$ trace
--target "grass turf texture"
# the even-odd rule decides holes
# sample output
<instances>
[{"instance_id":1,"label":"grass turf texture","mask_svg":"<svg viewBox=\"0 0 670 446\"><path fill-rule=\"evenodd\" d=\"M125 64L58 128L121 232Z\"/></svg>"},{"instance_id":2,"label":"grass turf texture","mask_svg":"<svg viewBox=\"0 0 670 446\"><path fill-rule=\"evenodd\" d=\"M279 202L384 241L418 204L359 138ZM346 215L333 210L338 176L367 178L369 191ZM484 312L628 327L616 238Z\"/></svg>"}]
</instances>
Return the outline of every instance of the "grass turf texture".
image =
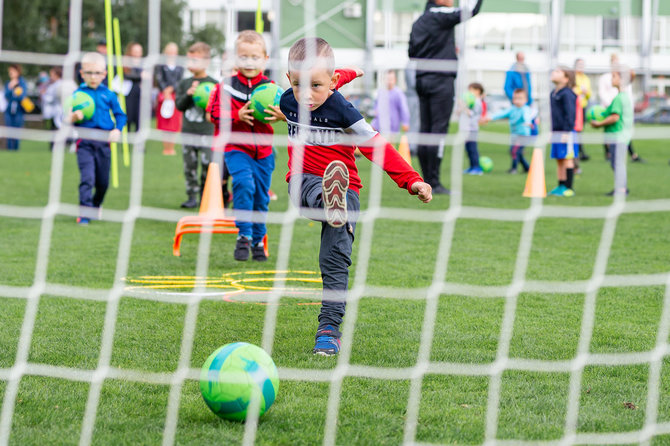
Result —
<instances>
[{"instance_id":1,"label":"grass turf texture","mask_svg":"<svg viewBox=\"0 0 670 446\"><path fill-rule=\"evenodd\" d=\"M98 365L106 303L51 294L41 295L29 355L29 363L93 370ZM113 367L158 373L173 372L178 365L186 306L179 303L163 303L124 296L120 301L111 358ZM557 440L563 435L569 390L569 374L506 370L502 376L497 438L509 440ZM77 444L90 384L41 376L24 376L18 388L10 444ZM428 375L423 379L417 440L435 443L479 444L484 440L489 377ZM83 228L75 225L73 217L57 215L53 225L46 278L51 283L107 290L113 283L122 224L102 220ZM571 360L577 352L585 295L522 293L518 299L509 354L512 358L552 361ZM643 428L646 411L649 366L644 365L588 366L584 370L579 401L578 433L623 432ZM387 367L411 367L417 361L425 301L363 297L360 303L351 359L353 364ZM505 299L444 295L439 298L431 361L486 365L496 359ZM375 286L410 288L431 286L442 226L438 223L376 219L367 282ZM337 429L337 444L401 444L410 382L345 377ZM508 285L513 277L522 223L461 218L456 221L446 277L449 282L498 286ZM164 428L170 386L107 379L103 385L93 435L95 444L159 444ZM653 350L662 309L664 287L601 288L597 295L591 353L626 353ZM541 218L536 222L526 279L546 281L588 280L592 275L604 219ZM260 422L256 444L318 444L324 439L329 383L282 380L277 401ZM619 218L606 270L608 274L669 273L668 212L624 214ZM190 366L197 370L213 350L235 340L260 344L266 306L207 300L200 303ZM183 239L181 259L170 254L175 223L143 219L135 223L128 270L130 276L194 276L198 238L189 234ZM2 205L42 207L47 203L51 158L46 143L24 141L19 153L0 151ZM285 297L279 307L273 358L280 368L333 369L337 359L311 356L318 306L295 306L296 299ZM530 202L521 197L525 176L504 174L509 160L507 146L482 143L479 152L492 158L496 168L486 176L463 178L463 205L524 210ZM182 389L176 435L177 444L240 444L245 425L217 419L200 398L197 380L187 380ZM27 287L33 285L41 220L0 217L3 249L0 254L0 286ZM144 167L142 206L176 209L185 197L180 157L162 156L160 143L149 142ZM638 141L635 147L648 164L629 164L630 201L669 198L670 171L664 141ZM585 207L609 205L612 173L600 146L588 146L592 160L582 164L583 174L576 179L574 198L547 197L545 204ZM267 264L233 261L234 236L215 235L209 261L211 278L226 273L274 269L281 227L269 224L271 258ZM8 370L14 364L26 301L0 295L0 369ZM319 226L302 218L295 224L288 267L293 270L318 270ZM408 209L448 209L450 197L438 196L426 207L385 178L381 206ZM78 175L75 155L66 153L61 202L77 204ZM287 209L285 149L280 147L272 188L280 198L269 206L272 212ZM109 189L104 209L127 209L129 201L129 170L120 166L120 189ZM663 361L658 422L670 422L670 360ZM370 163L363 159L358 163L365 186L360 200L364 209L369 205ZM546 159L547 186L556 184L554 162ZM354 251L353 284L360 237L367 228L359 224ZM450 178L450 151L443 162L443 178ZM670 436L657 436L652 445L670 444ZM486 127L505 133L506 125ZM0 380L0 399L8 384Z\"/></svg>"}]
</instances>

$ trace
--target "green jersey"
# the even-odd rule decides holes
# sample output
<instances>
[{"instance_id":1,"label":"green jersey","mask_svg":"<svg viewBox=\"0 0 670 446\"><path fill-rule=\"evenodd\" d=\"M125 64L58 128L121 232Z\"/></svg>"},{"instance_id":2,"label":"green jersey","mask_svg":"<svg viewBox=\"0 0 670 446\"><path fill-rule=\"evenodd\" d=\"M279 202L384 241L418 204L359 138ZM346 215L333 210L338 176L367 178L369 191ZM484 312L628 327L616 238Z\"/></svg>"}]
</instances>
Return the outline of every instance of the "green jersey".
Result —
<instances>
[{"instance_id":1,"label":"green jersey","mask_svg":"<svg viewBox=\"0 0 670 446\"><path fill-rule=\"evenodd\" d=\"M615 123L604 127L604 132L611 135L605 135L613 142L620 142L628 144L632 138L633 128L633 110L629 96L624 91L620 91L606 110L605 116L615 114L619 115L619 120Z\"/></svg>"}]
</instances>

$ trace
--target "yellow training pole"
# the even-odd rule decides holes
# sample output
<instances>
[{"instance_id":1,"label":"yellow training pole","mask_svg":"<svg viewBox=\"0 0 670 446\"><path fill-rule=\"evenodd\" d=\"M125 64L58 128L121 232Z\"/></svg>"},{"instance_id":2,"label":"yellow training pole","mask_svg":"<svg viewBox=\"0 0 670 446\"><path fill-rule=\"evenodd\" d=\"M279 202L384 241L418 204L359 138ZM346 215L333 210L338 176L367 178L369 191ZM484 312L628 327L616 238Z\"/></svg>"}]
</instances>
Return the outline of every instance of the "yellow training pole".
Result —
<instances>
[{"instance_id":1,"label":"yellow training pole","mask_svg":"<svg viewBox=\"0 0 670 446\"><path fill-rule=\"evenodd\" d=\"M111 4L111 0L105 0L105 17L106 35L107 57L107 69L108 85L111 90L113 77L112 40L112 27ZM112 185L115 189L119 187L118 168L118 161L117 146L115 142L110 143L111 155L111 175Z\"/></svg>"},{"instance_id":2,"label":"yellow training pole","mask_svg":"<svg viewBox=\"0 0 670 446\"><path fill-rule=\"evenodd\" d=\"M258 0L257 7L255 22L255 31L261 34L264 32L264 23L262 19L261 0Z\"/></svg>"},{"instance_id":3,"label":"yellow training pole","mask_svg":"<svg viewBox=\"0 0 670 446\"><path fill-rule=\"evenodd\" d=\"M113 18L113 25L114 41L116 60L117 73L121 86L124 80L120 33L120 27L118 18ZM128 142L127 126L124 126L122 130L123 158L124 162L124 166L128 167L130 164L130 158ZM125 96L122 93L118 95L121 108L125 114L126 110Z\"/></svg>"}]
</instances>

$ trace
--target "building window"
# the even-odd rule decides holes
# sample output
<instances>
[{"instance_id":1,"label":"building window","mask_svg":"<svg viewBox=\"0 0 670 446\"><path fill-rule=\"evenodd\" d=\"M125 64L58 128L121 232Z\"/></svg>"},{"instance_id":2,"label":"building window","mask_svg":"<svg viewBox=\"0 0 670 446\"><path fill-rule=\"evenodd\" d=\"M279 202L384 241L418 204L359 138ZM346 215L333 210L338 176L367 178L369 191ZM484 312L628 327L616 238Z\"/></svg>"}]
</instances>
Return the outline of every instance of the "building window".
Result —
<instances>
[{"instance_id":1,"label":"building window","mask_svg":"<svg viewBox=\"0 0 670 446\"><path fill-rule=\"evenodd\" d=\"M603 18L603 41L619 41L619 18Z\"/></svg>"},{"instance_id":2,"label":"building window","mask_svg":"<svg viewBox=\"0 0 670 446\"><path fill-rule=\"evenodd\" d=\"M241 31L242 30L255 30L256 15L256 11L239 11L237 17L237 29ZM271 32L271 22L268 18L267 12L262 12L262 18L264 25L264 32Z\"/></svg>"}]
</instances>

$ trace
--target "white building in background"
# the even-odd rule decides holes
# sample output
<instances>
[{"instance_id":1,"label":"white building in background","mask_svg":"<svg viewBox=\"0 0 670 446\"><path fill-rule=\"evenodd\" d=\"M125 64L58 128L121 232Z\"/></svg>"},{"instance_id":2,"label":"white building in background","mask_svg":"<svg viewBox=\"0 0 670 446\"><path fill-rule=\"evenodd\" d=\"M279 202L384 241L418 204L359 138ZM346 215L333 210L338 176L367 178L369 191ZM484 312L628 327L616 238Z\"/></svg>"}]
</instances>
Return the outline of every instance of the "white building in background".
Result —
<instances>
[{"instance_id":1,"label":"white building in background","mask_svg":"<svg viewBox=\"0 0 670 446\"><path fill-rule=\"evenodd\" d=\"M256 10L258 4L258 0L188 0L183 19L184 32L187 33L207 25L214 25L223 31L226 37L226 48L231 49L233 41L227 36L234 36L242 29L253 29L255 25ZM265 24L264 34L268 45L271 45L270 31L274 17L272 10L272 0L261 0L261 7Z\"/></svg>"},{"instance_id":2,"label":"white building in background","mask_svg":"<svg viewBox=\"0 0 670 446\"><path fill-rule=\"evenodd\" d=\"M623 10L620 16L611 17L568 14L562 15L558 63L573 65L575 58L585 58L587 65L587 71L596 74L609 69L609 55L614 52L619 53L623 61L640 71L643 66L656 75L650 78L647 88L670 93L670 15L654 15L645 23L645 17L626 14ZM501 93L504 73L512 63L516 52L523 51L535 78L542 76L552 68L548 40L551 16L526 12L486 12L479 15L460 27L458 34L462 68L467 74L464 79L482 81L490 93ZM407 43L412 23L419 15L425 0L414 0L411 7L408 0L315 0L317 14L341 29L343 36L352 16L347 5L360 6L356 10L365 17L366 11L373 10L372 19L366 21L372 32L364 32L355 37L363 43L352 49L351 39L329 42L334 45L338 65L355 64L372 71L392 68L401 69L407 65ZM187 0L184 21L184 31L188 32L211 23L223 30L226 37L226 46L230 49L239 30L254 28L257 0ZM261 0L269 53L274 55L272 45L278 39L279 29L272 29L276 18L273 8L279 3L275 0ZM650 29L653 24L654 33L648 36L650 57L646 61L641 57L642 39L646 29ZM281 50L275 54L282 62L290 45L283 41ZM301 5L302 0L281 0L281 4ZM290 34L300 34L301 26L290 30ZM383 9L384 5L395 5L395 8ZM647 3L651 0L633 0Z\"/></svg>"}]
</instances>

